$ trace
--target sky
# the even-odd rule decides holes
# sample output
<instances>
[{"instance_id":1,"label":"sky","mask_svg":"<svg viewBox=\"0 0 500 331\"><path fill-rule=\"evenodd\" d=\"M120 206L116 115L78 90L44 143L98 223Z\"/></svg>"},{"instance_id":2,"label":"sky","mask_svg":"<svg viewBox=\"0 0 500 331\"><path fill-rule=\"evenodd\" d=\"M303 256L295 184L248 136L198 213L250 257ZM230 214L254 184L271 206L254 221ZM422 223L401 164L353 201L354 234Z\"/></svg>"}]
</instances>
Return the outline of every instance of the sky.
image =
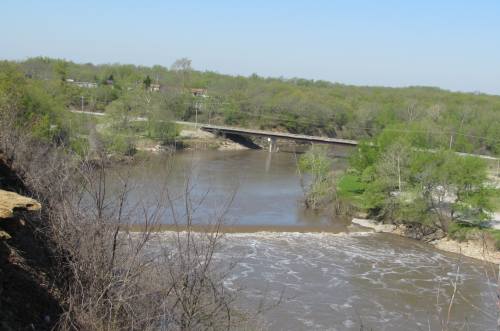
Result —
<instances>
[{"instance_id":1,"label":"sky","mask_svg":"<svg viewBox=\"0 0 500 331\"><path fill-rule=\"evenodd\" d=\"M0 0L0 59L20 60L35 56L46 56L66 59L81 63L128 63L146 65L158 64L169 67L176 59L183 57L191 58L194 69L215 71L223 74L246 75L256 74L266 77L297 77L358 85L399 86L426 85L457 91L480 92L500 95L500 0L287 0L260 0L244 1L214 0L210 1L126 0L44 0Z\"/></svg>"}]
</instances>

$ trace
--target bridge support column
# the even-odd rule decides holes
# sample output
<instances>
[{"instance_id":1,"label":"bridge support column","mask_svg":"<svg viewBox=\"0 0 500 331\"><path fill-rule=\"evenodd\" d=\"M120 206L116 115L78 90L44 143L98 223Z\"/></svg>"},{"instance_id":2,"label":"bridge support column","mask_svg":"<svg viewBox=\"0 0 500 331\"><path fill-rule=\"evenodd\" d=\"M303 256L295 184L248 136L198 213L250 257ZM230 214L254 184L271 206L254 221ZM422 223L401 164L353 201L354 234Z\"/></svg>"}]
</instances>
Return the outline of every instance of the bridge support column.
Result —
<instances>
[{"instance_id":1,"label":"bridge support column","mask_svg":"<svg viewBox=\"0 0 500 331\"><path fill-rule=\"evenodd\" d=\"M274 137L268 137L269 147L269 152L277 152L278 150L276 140L278 140Z\"/></svg>"}]
</instances>

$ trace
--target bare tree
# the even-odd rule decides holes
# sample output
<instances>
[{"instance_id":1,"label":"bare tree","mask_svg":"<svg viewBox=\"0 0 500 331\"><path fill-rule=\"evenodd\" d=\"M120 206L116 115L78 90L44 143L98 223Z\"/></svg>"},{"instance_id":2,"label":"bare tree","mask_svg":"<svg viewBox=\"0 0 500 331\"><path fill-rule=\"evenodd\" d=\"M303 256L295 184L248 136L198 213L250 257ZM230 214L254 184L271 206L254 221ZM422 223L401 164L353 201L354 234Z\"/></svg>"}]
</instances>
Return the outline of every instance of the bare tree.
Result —
<instances>
[{"instance_id":1,"label":"bare tree","mask_svg":"<svg viewBox=\"0 0 500 331\"><path fill-rule=\"evenodd\" d=\"M108 162L103 154L78 160L64 149L37 143L6 129L2 133L1 142L15 169L21 174L32 193L44 206L44 222L39 234L45 237L60 265L56 276L65 300L65 311L58 323L58 328L64 330L84 329L89 330L170 330L231 329L244 316L233 307L235 293L228 292L223 284L233 264L222 269L214 258L223 238L221 230L225 213L232 199L211 219L203 232L196 232L193 226L193 204L188 183L184 192L184 213L177 214L174 203L165 183L155 202L131 201L128 196L134 188L127 167L117 169L109 168ZM154 233L166 216L174 218L175 230L167 234ZM132 225L141 223L141 231L132 233ZM112 189L109 184L111 176L116 184Z\"/></svg>"},{"instance_id":2,"label":"bare tree","mask_svg":"<svg viewBox=\"0 0 500 331\"><path fill-rule=\"evenodd\" d=\"M179 78L181 81L182 85L181 85L183 89L186 88L186 84L189 82L190 74L192 70L191 64L192 62L190 59L186 58L180 58L173 63L171 67L171 70L177 73Z\"/></svg>"}]
</instances>

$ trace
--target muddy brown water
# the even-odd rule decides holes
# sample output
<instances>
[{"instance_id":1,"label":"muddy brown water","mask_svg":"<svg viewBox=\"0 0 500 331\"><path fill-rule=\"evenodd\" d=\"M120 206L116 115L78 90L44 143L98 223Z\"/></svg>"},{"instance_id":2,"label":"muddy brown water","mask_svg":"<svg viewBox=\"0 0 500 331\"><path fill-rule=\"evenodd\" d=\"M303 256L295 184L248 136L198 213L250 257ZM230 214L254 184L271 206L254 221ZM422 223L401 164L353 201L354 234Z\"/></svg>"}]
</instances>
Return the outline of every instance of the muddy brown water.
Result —
<instances>
[{"instance_id":1,"label":"muddy brown water","mask_svg":"<svg viewBox=\"0 0 500 331\"><path fill-rule=\"evenodd\" d=\"M177 153L174 157L153 156L126 171L124 176L133 184L135 190L128 203L136 209L139 196L145 201L158 198L158 192L167 187L178 219L182 219L184 212L182 195L187 182L193 202L195 223L201 225L223 209L236 192L227 212L228 233L218 257L220 261L240 261L225 284L229 290L242 289L240 306L251 311L264 299L269 303L282 297L282 302L276 307L265 311L262 317L264 325L271 330L361 330L424 330L442 330L448 315L448 310L453 291L452 283L456 280L457 288L450 314L451 330L496 330L495 295L496 288L492 266L479 261L436 250L432 247L423 243L387 234L376 234L351 225L344 219L337 219L305 210L300 202L303 195L301 180L296 167L296 156L292 153L250 151L209 151ZM334 169L342 170L346 165L346 159L342 157L335 160ZM172 222L172 214L167 214L161 220L167 230ZM335 151L345 156L345 150Z\"/></svg>"}]
</instances>

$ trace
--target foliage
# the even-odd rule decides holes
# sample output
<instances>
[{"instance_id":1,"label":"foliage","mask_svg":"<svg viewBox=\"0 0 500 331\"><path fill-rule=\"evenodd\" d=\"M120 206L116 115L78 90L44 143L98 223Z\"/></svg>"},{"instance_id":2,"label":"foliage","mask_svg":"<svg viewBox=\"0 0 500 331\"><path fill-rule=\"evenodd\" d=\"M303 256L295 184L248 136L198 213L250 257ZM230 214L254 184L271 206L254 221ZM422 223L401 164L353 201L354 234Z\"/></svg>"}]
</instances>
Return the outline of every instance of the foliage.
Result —
<instances>
[{"instance_id":1,"label":"foliage","mask_svg":"<svg viewBox=\"0 0 500 331\"><path fill-rule=\"evenodd\" d=\"M317 146L313 146L309 151L300 157L298 167L300 171L308 173L311 177L309 186L307 190L306 199L306 205L312 209L316 209L328 202L332 201L334 194L334 190L333 175L331 174L332 162L328 156L325 148Z\"/></svg>"},{"instance_id":2,"label":"foliage","mask_svg":"<svg viewBox=\"0 0 500 331\"><path fill-rule=\"evenodd\" d=\"M21 73L18 66L5 62L0 62L0 110L4 118L12 121L14 125L28 129L32 132L34 136L40 139L60 143L66 143L68 140L69 128L67 127L69 114L67 115L58 98L55 98L50 95L50 85L46 85L41 82L27 80Z\"/></svg>"},{"instance_id":3,"label":"foliage","mask_svg":"<svg viewBox=\"0 0 500 331\"><path fill-rule=\"evenodd\" d=\"M377 144L362 144L350 160L351 170L340 179L338 186L340 193L349 198L353 204L360 205L369 212L372 216L389 219L395 222L417 222L430 226L447 230L451 223L461 222L472 225L480 225L489 218L492 208L491 201L492 191L487 184L487 166L485 161L479 158L459 155L452 151L423 149L418 140L414 140L407 135L396 137L393 132L383 132L377 139Z\"/></svg>"},{"instance_id":4,"label":"foliage","mask_svg":"<svg viewBox=\"0 0 500 331\"><path fill-rule=\"evenodd\" d=\"M362 193L365 191L366 187L365 183L361 179L360 177L352 174L346 174L340 178L336 184L337 192L338 196L345 199L349 200L354 206L358 208L363 207L363 202L360 198Z\"/></svg>"},{"instance_id":5,"label":"foliage","mask_svg":"<svg viewBox=\"0 0 500 331\"><path fill-rule=\"evenodd\" d=\"M475 226L469 224L457 223L452 223L449 228L449 234L450 238L454 239L461 242L473 239L479 239L488 238L493 240L496 249L500 251L500 230L492 228L487 228Z\"/></svg>"},{"instance_id":6,"label":"foliage","mask_svg":"<svg viewBox=\"0 0 500 331\"><path fill-rule=\"evenodd\" d=\"M190 60L185 58L176 61L170 69L160 66L147 67L130 65L107 64L103 65L79 64L68 61L45 58L33 58L16 64L23 73L51 89L50 93L60 99L64 106L79 109L83 106L84 110L107 110L113 102L123 99L132 106L133 112L146 116L150 109L158 108L167 109L177 120L193 120L196 115L200 121L208 121L266 129L277 129L298 133L323 135L362 140L371 140L376 136L382 146L400 138L415 147L452 150L485 154L500 155L500 131L497 126L500 121L500 97L491 95L451 92L429 87L391 88L373 87L360 87L296 78L292 79L232 76L194 70ZM63 77L81 82L97 82L97 88L81 88L69 82L61 81ZM190 88L208 88L208 97L204 98L190 96ZM150 93L145 87L152 77L160 84L162 90ZM110 77L114 81L113 86L106 83Z\"/></svg>"},{"instance_id":7,"label":"foliage","mask_svg":"<svg viewBox=\"0 0 500 331\"><path fill-rule=\"evenodd\" d=\"M159 109L154 112L148 117L147 128L147 133L146 135L150 138L158 140L165 145L174 143L175 139L178 135L178 131L175 123L171 121L171 116L169 112L163 109Z\"/></svg>"},{"instance_id":8,"label":"foliage","mask_svg":"<svg viewBox=\"0 0 500 331\"><path fill-rule=\"evenodd\" d=\"M310 150L305 153L299 160L299 168L301 171L310 173L312 176L312 182L320 182L325 180L328 176L331 170L332 160L327 156L327 151L324 147L320 146L313 146Z\"/></svg>"},{"instance_id":9,"label":"foliage","mask_svg":"<svg viewBox=\"0 0 500 331\"><path fill-rule=\"evenodd\" d=\"M145 88L150 88L152 81L149 75L147 75L143 82Z\"/></svg>"},{"instance_id":10,"label":"foliage","mask_svg":"<svg viewBox=\"0 0 500 331\"><path fill-rule=\"evenodd\" d=\"M136 154L136 148L134 139L130 135L118 134L114 133L112 134L108 134L104 135L104 143L107 151L124 155L130 156Z\"/></svg>"}]
</instances>

